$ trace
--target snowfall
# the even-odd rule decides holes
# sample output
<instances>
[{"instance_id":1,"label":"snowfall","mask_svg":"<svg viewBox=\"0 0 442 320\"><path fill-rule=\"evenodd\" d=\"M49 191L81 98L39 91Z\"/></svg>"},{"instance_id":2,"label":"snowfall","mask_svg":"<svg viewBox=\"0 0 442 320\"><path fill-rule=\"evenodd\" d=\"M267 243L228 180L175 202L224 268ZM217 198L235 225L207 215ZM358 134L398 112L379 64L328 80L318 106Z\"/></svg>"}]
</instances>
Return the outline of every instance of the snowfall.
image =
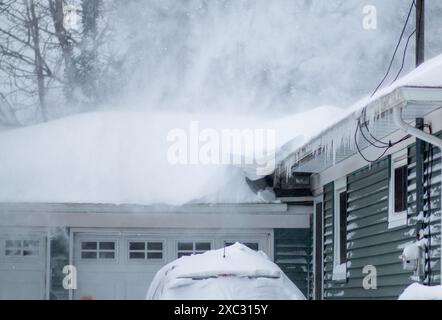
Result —
<instances>
[{"instance_id":1,"label":"snowfall","mask_svg":"<svg viewBox=\"0 0 442 320\"><path fill-rule=\"evenodd\" d=\"M249 168L236 165L200 165L196 164L178 165L170 163L167 158L170 141L166 140L171 131L178 129L190 133L189 123L197 122L201 133L205 129L214 129L220 131L227 129L274 129L276 134L275 152L280 156L299 148L310 139L344 118L358 112L371 101L404 85L442 87L442 55L428 61L417 69L380 91L374 97L367 97L346 109L330 106L323 106L301 113L274 118L253 115L249 116L155 112L110 110L80 114L28 127L0 131L0 202L107 203L119 204L123 203L180 205L191 202L208 203L249 203L272 202L273 198L252 192L245 181L245 176L251 173ZM335 136L334 140L340 141L343 137Z\"/></svg>"},{"instance_id":2,"label":"snowfall","mask_svg":"<svg viewBox=\"0 0 442 320\"><path fill-rule=\"evenodd\" d=\"M146 299L187 300L230 300L234 299L247 300L261 300L265 299L280 300L305 300L304 295L287 277L276 264L271 261L262 251L255 251L239 243L221 249L209 251L202 254L182 257L165 266L157 273L150 286Z\"/></svg>"},{"instance_id":3,"label":"snowfall","mask_svg":"<svg viewBox=\"0 0 442 320\"><path fill-rule=\"evenodd\" d=\"M103 203L169 204L180 205L191 202L208 203L252 203L269 202L268 197L252 192L246 182L247 169L237 165L202 165L198 164L178 165L170 163L167 158L170 142L166 139L172 130L180 129L190 133L189 124L196 121L200 129L274 129L276 133L276 151L293 151L334 124L354 113L358 114L362 108L372 101L391 92L399 86L415 86L442 87L442 55L427 62L417 69L371 97L367 97L346 109L330 106L323 106L302 113L276 118L253 116L151 112L115 109L80 114L28 127L0 131L0 202ZM304 299L303 295L269 259L238 244L226 249L225 259L222 249L180 259L165 267L170 269L167 276L160 273L154 280L154 286L164 286L168 289L162 298L180 298L191 299L200 297L226 299L233 297L247 299L267 298L274 295L282 299ZM414 283L402 293L400 299L442 299L442 286L426 287ZM196 283L189 278L215 276ZM234 279L219 276L226 273L235 275ZM242 285L253 277L252 286ZM184 289L191 284L194 290Z\"/></svg>"}]
</instances>

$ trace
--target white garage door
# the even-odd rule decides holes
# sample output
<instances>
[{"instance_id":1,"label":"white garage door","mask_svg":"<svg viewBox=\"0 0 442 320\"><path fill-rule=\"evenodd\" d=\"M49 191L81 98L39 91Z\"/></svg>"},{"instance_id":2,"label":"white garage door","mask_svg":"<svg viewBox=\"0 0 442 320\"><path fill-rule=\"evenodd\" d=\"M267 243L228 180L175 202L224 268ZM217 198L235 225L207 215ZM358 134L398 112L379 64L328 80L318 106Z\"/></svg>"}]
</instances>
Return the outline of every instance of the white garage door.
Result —
<instances>
[{"instance_id":1,"label":"white garage door","mask_svg":"<svg viewBox=\"0 0 442 320\"><path fill-rule=\"evenodd\" d=\"M16 231L2 231L0 233L0 299L45 299L46 295L45 288L46 258L46 240L44 234L40 233L27 233L22 235Z\"/></svg>"},{"instance_id":2,"label":"white garage door","mask_svg":"<svg viewBox=\"0 0 442 320\"><path fill-rule=\"evenodd\" d=\"M158 270L163 266L181 256L200 253L209 250L223 247L224 243L228 244L237 241L242 242L254 249L264 250L270 256L271 240L271 231L244 235L225 234L210 232L191 233L167 232L144 233L121 231L95 232L79 231L74 234L74 264L77 268L77 288L73 293L74 299L144 299L150 283Z\"/></svg>"},{"instance_id":3,"label":"white garage door","mask_svg":"<svg viewBox=\"0 0 442 320\"><path fill-rule=\"evenodd\" d=\"M74 264L77 268L77 280L78 288L74 292L74 298L79 299L91 298L96 299L141 299L145 296L148 285L155 274L165 262L165 244L163 239L153 237L133 236L123 236L91 234L81 234L76 237L75 244L75 253Z\"/></svg>"}]
</instances>

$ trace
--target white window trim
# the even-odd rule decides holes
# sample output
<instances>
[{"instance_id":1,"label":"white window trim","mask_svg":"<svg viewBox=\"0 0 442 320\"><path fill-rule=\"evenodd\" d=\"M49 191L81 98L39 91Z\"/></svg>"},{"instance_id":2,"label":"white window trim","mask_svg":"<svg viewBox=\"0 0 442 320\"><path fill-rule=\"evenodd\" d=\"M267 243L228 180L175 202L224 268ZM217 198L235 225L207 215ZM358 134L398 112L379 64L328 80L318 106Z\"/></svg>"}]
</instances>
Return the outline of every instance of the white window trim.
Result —
<instances>
[{"instance_id":1,"label":"white window trim","mask_svg":"<svg viewBox=\"0 0 442 320\"><path fill-rule=\"evenodd\" d=\"M340 202L339 195L347 190L347 179L348 178L344 177L339 179L334 182L334 230L333 241L334 245L333 249L333 271L332 280L337 281L342 281L346 280L346 270L347 264L340 261Z\"/></svg>"},{"instance_id":2,"label":"white window trim","mask_svg":"<svg viewBox=\"0 0 442 320\"><path fill-rule=\"evenodd\" d=\"M394 175L395 169L399 168L405 165L408 165L408 149L404 149L396 153L391 156L390 170L389 193L388 216L388 229L396 228L408 224L407 210L400 212L395 212L394 193L395 195L394 188Z\"/></svg>"}]
</instances>

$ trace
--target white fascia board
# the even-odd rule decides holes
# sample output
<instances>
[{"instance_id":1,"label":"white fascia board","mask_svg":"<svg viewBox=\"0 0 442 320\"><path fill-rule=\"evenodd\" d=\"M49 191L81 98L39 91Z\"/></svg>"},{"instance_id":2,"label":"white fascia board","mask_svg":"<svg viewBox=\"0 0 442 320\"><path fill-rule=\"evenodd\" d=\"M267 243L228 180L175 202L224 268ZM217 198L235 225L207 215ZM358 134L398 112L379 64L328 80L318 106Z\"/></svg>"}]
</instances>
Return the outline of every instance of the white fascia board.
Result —
<instances>
[{"instance_id":1,"label":"white fascia board","mask_svg":"<svg viewBox=\"0 0 442 320\"><path fill-rule=\"evenodd\" d=\"M396 91L400 91L402 95L402 100L411 103L427 104L436 105L440 105L442 102L442 87L429 87L409 86L405 86L397 89Z\"/></svg>"},{"instance_id":2,"label":"white fascia board","mask_svg":"<svg viewBox=\"0 0 442 320\"><path fill-rule=\"evenodd\" d=\"M18 202L14 203L8 203L4 202L0 204L0 213L17 213L24 212L28 213L35 212L68 213L107 213L111 214L116 213L126 213L131 214L135 213L142 214L169 213L203 213L207 214L230 213L252 213L256 214L265 213L282 213L287 211L287 204L283 203L262 203L240 204L188 204L180 206L162 205L148 205L126 204L100 204L78 203L22 203Z\"/></svg>"},{"instance_id":3,"label":"white fascia board","mask_svg":"<svg viewBox=\"0 0 442 320\"><path fill-rule=\"evenodd\" d=\"M33 227L37 226L52 227L123 227L132 228L136 227L147 228L230 228L309 228L309 223L312 210L311 206L290 206L289 210L287 204L213 205L193 205L178 207L167 207L133 206L61 204L4 204L0 205L0 226L16 226Z\"/></svg>"},{"instance_id":4,"label":"white fascia board","mask_svg":"<svg viewBox=\"0 0 442 320\"><path fill-rule=\"evenodd\" d=\"M306 196L298 197L294 196L296 197L278 197L279 200L285 203L288 202L306 202L313 201L314 197L312 196Z\"/></svg>"},{"instance_id":5,"label":"white fascia board","mask_svg":"<svg viewBox=\"0 0 442 320\"><path fill-rule=\"evenodd\" d=\"M195 228L199 229L208 228L309 228L310 214L284 214L278 213L258 214L244 213L246 214L232 213L226 214L221 213L217 214L191 213L160 213L148 214L126 213L120 214L114 213L110 214L96 213L89 212L89 213L38 213L0 213L0 224L6 226L22 226L26 227L41 226L56 227L60 226L73 227L113 227L132 228L136 227L145 228Z\"/></svg>"}]
</instances>

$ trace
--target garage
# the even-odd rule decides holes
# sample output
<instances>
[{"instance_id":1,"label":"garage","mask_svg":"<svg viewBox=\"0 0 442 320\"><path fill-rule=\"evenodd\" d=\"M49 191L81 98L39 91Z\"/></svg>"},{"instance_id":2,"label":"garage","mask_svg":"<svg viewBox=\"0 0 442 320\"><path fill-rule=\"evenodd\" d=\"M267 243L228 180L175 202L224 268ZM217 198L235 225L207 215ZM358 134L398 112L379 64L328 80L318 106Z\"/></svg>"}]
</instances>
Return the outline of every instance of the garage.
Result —
<instances>
[{"instance_id":1,"label":"garage","mask_svg":"<svg viewBox=\"0 0 442 320\"><path fill-rule=\"evenodd\" d=\"M161 267L177 258L187 255L202 253L208 250L217 249L235 242L241 242L253 249L263 251L272 259L273 230L245 230L231 231L209 230L134 230L94 230L78 229L72 231L73 243L73 258L77 271L77 289L72 291L72 298L77 299L144 299L149 285L156 273Z\"/></svg>"},{"instance_id":2,"label":"garage","mask_svg":"<svg viewBox=\"0 0 442 320\"><path fill-rule=\"evenodd\" d=\"M43 232L33 231L28 229L26 233L18 229L0 229L0 299L46 299L46 234Z\"/></svg>"}]
</instances>

